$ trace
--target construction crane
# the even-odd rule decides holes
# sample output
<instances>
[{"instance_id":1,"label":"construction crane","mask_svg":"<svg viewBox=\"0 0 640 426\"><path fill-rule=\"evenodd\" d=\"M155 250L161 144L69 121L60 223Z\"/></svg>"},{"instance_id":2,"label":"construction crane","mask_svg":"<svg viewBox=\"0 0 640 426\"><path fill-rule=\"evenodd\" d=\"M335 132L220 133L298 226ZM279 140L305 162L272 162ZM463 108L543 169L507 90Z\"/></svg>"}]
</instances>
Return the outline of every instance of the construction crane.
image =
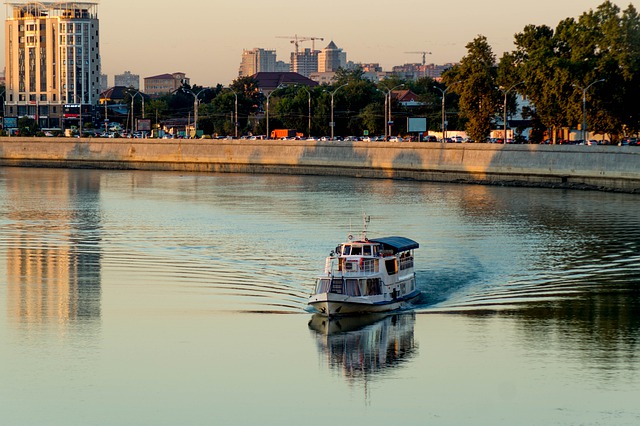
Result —
<instances>
[{"instance_id":1,"label":"construction crane","mask_svg":"<svg viewBox=\"0 0 640 426\"><path fill-rule=\"evenodd\" d=\"M422 56L422 65L425 65L426 63L426 56L427 54L431 54L431 52L425 51L414 51L412 52L404 52L407 54L421 54Z\"/></svg>"},{"instance_id":2,"label":"construction crane","mask_svg":"<svg viewBox=\"0 0 640 426\"><path fill-rule=\"evenodd\" d=\"M319 40L323 41L325 39L321 37L300 36L296 35L293 36L276 36L276 38L280 38L289 39L292 44L294 44L295 48L295 53L298 54L299 50L299 43L301 42L308 41L312 41L312 51L315 51L315 40Z\"/></svg>"}]
</instances>

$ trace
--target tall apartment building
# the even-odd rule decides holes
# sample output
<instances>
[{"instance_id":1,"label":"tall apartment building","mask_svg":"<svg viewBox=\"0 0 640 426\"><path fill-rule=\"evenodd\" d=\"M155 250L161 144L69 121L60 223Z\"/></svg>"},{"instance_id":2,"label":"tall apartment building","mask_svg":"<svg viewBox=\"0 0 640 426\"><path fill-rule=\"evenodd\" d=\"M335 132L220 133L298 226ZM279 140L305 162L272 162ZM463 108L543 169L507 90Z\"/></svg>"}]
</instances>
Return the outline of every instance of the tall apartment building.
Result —
<instances>
[{"instance_id":1,"label":"tall apartment building","mask_svg":"<svg viewBox=\"0 0 640 426\"><path fill-rule=\"evenodd\" d=\"M122 74L116 74L114 77L114 86L118 86L131 87L137 90L141 89L140 88L140 76L136 74L132 74L130 71L126 71Z\"/></svg>"},{"instance_id":2,"label":"tall apartment building","mask_svg":"<svg viewBox=\"0 0 640 426\"><path fill-rule=\"evenodd\" d=\"M334 72L341 68L345 68L347 63L346 58L346 53L341 49L337 47L335 43L332 40L326 47L319 52L318 57L318 72Z\"/></svg>"},{"instance_id":3,"label":"tall apartment building","mask_svg":"<svg viewBox=\"0 0 640 426\"><path fill-rule=\"evenodd\" d=\"M108 80L108 75L104 74L100 74L100 84L99 82L100 87L100 91L101 93L108 89L109 87Z\"/></svg>"},{"instance_id":4,"label":"tall apartment building","mask_svg":"<svg viewBox=\"0 0 640 426\"><path fill-rule=\"evenodd\" d=\"M239 73L239 77L251 76L259 72L276 72L276 50L268 50L260 48L255 48L250 50L243 50Z\"/></svg>"},{"instance_id":5,"label":"tall apartment building","mask_svg":"<svg viewBox=\"0 0 640 426\"><path fill-rule=\"evenodd\" d=\"M308 48L305 48L304 51L291 53L291 63L290 68L291 72L295 72L304 76L308 78L311 73L318 71L318 51L314 51Z\"/></svg>"},{"instance_id":6,"label":"tall apartment building","mask_svg":"<svg viewBox=\"0 0 640 426\"><path fill-rule=\"evenodd\" d=\"M37 120L41 127L57 127L64 128L94 119L94 106L99 102L101 64L100 59L98 1L81 0L76 2L43 1L37 2L7 2L7 17L5 22L6 96L5 116L16 119L27 116Z\"/></svg>"}]
</instances>

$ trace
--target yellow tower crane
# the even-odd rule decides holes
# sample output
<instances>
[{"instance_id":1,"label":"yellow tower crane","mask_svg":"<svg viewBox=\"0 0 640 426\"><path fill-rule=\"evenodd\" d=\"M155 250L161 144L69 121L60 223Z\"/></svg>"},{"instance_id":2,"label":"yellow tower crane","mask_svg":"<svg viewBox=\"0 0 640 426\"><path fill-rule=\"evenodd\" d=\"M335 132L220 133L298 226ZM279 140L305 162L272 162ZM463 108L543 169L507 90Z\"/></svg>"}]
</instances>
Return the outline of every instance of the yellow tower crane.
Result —
<instances>
[{"instance_id":1,"label":"yellow tower crane","mask_svg":"<svg viewBox=\"0 0 640 426\"><path fill-rule=\"evenodd\" d=\"M294 50L297 55L299 51L299 43L306 41L312 41L312 51L315 51L315 40L319 40L323 41L325 39L321 37L301 36L296 35L292 36L276 36L276 38L280 38L289 39L292 44L294 44Z\"/></svg>"}]
</instances>

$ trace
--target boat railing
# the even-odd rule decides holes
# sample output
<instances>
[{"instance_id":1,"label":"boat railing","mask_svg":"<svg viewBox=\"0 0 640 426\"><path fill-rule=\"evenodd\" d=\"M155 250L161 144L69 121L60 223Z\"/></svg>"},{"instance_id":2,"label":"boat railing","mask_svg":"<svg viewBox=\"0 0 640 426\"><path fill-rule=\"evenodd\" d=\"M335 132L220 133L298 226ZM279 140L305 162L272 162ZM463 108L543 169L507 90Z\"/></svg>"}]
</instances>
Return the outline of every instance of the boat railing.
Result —
<instances>
[{"instance_id":1,"label":"boat railing","mask_svg":"<svg viewBox=\"0 0 640 426\"><path fill-rule=\"evenodd\" d=\"M379 259L369 258L341 258L338 264L338 268L337 272L342 274L344 276L350 276L372 274L379 272Z\"/></svg>"},{"instance_id":2,"label":"boat railing","mask_svg":"<svg viewBox=\"0 0 640 426\"><path fill-rule=\"evenodd\" d=\"M405 257L401 257L399 262L399 266L400 270L404 270L409 269L414 267L414 260L413 256L409 256Z\"/></svg>"}]
</instances>

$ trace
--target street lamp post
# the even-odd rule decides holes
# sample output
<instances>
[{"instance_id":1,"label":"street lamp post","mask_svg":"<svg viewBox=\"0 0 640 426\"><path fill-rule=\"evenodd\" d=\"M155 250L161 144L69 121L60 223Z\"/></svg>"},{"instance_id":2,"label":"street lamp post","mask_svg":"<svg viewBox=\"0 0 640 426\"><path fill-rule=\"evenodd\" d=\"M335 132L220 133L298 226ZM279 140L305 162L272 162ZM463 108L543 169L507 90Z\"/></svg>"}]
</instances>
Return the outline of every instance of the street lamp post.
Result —
<instances>
[{"instance_id":1,"label":"street lamp post","mask_svg":"<svg viewBox=\"0 0 640 426\"><path fill-rule=\"evenodd\" d=\"M348 83L345 83L337 88L332 92L331 93L331 120L330 124L331 130L331 140L335 139L334 138L334 129L335 125L334 116L334 96L337 91L342 88L348 85Z\"/></svg>"},{"instance_id":2,"label":"street lamp post","mask_svg":"<svg viewBox=\"0 0 640 426\"><path fill-rule=\"evenodd\" d=\"M135 97L139 95L141 97L142 103L142 117L144 120L144 97L139 91L135 91L131 97L131 115L132 125L131 123L132 135L135 132L134 127L135 120L134 115L134 103ZM105 116L106 114L106 105L105 107Z\"/></svg>"},{"instance_id":3,"label":"street lamp post","mask_svg":"<svg viewBox=\"0 0 640 426\"><path fill-rule=\"evenodd\" d=\"M391 92L396 89L404 86L404 84L400 84L388 90L388 132L389 138L391 135L392 127L393 123L392 116L392 105Z\"/></svg>"},{"instance_id":4,"label":"street lamp post","mask_svg":"<svg viewBox=\"0 0 640 426\"><path fill-rule=\"evenodd\" d=\"M442 122L441 126L442 134L442 142L446 142L446 124L445 101L445 96L448 91L455 85L461 82L462 81L456 81L446 88L444 90L436 86L433 86L434 88L439 90L442 94Z\"/></svg>"},{"instance_id":5,"label":"street lamp post","mask_svg":"<svg viewBox=\"0 0 640 426\"><path fill-rule=\"evenodd\" d=\"M227 89L233 93L235 97L234 110L234 136L237 140L238 136L238 97L237 92L232 89L233 88L229 88Z\"/></svg>"},{"instance_id":6,"label":"street lamp post","mask_svg":"<svg viewBox=\"0 0 640 426\"><path fill-rule=\"evenodd\" d=\"M299 86L299 87L307 92L308 96L308 137L311 137L311 94L309 90L304 86Z\"/></svg>"},{"instance_id":7,"label":"street lamp post","mask_svg":"<svg viewBox=\"0 0 640 426\"><path fill-rule=\"evenodd\" d=\"M504 131L503 138L503 142L506 146L507 142L507 97L509 92L517 86L523 84L524 84L524 82L520 82L511 86L509 89L505 90L501 88L499 89L504 93L504 97L503 114L504 114L503 119Z\"/></svg>"},{"instance_id":8,"label":"street lamp post","mask_svg":"<svg viewBox=\"0 0 640 426\"><path fill-rule=\"evenodd\" d=\"M586 93L589 88L593 85L597 83L604 82L606 79L601 79L594 81L584 88L576 84L572 85L582 90L583 94L582 99L582 141L586 141L587 130L586 107Z\"/></svg>"},{"instance_id":9,"label":"street lamp post","mask_svg":"<svg viewBox=\"0 0 640 426\"><path fill-rule=\"evenodd\" d=\"M5 98L6 90L2 90L1 94L0 92L0 97L2 97L2 128L4 132L4 126L5 108Z\"/></svg>"},{"instance_id":10,"label":"street lamp post","mask_svg":"<svg viewBox=\"0 0 640 426\"><path fill-rule=\"evenodd\" d=\"M103 95L104 109L104 115L105 135L108 133L108 108L107 99L106 95Z\"/></svg>"},{"instance_id":11,"label":"street lamp post","mask_svg":"<svg viewBox=\"0 0 640 426\"><path fill-rule=\"evenodd\" d=\"M194 133L197 138L197 131L198 115L199 99L199 95L205 91L209 90L208 88L204 88L197 93L198 94L195 93L190 89L183 87L181 88L184 92L189 93L193 96L194 96Z\"/></svg>"},{"instance_id":12,"label":"street lamp post","mask_svg":"<svg viewBox=\"0 0 640 426\"><path fill-rule=\"evenodd\" d=\"M272 91L266 96L266 139L270 139L269 126L269 99L271 95L279 89L285 87L283 84L280 84Z\"/></svg>"},{"instance_id":13,"label":"street lamp post","mask_svg":"<svg viewBox=\"0 0 640 426\"><path fill-rule=\"evenodd\" d=\"M386 92L380 89L375 89L378 91L382 93L384 97L384 126L383 124L384 132L384 139L386 142L387 138L387 125L388 121L387 117L388 109L388 98Z\"/></svg>"},{"instance_id":14,"label":"street lamp post","mask_svg":"<svg viewBox=\"0 0 640 426\"><path fill-rule=\"evenodd\" d=\"M392 119L391 98L391 92L396 89L405 85L401 84L387 90L376 89L386 95L385 96L385 140L391 136Z\"/></svg>"}]
</instances>

